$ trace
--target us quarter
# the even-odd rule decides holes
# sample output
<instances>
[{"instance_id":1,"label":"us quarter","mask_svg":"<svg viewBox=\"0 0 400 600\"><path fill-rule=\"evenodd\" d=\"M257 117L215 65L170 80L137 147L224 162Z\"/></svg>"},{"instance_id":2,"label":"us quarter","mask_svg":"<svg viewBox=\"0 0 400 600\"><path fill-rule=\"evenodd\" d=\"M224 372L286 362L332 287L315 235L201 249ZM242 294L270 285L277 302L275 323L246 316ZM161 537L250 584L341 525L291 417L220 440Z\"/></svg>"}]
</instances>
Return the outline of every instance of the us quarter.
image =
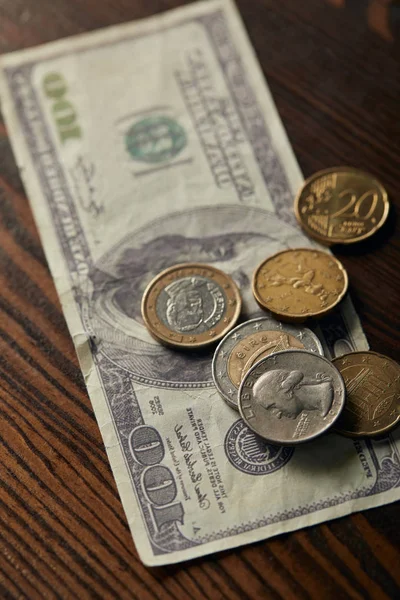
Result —
<instances>
[{"instance_id":1,"label":"us quarter","mask_svg":"<svg viewBox=\"0 0 400 600\"><path fill-rule=\"evenodd\" d=\"M233 408L238 409L237 393L242 379L245 374L256 362L273 353L292 348L304 349L323 356L323 348L317 336L309 328L285 324L269 317L260 317L238 325L225 336L215 351L212 364L212 373L215 385L223 399Z\"/></svg>"},{"instance_id":2,"label":"us quarter","mask_svg":"<svg viewBox=\"0 0 400 600\"><path fill-rule=\"evenodd\" d=\"M230 276L212 266L196 263L187 263L173 266L162 272L153 279L145 290L142 301L142 314L144 322L152 335L162 343L179 348L192 349L206 346L219 340L235 325L241 311L241 299L238 287Z\"/></svg>"},{"instance_id":3,"label":"us quarter","mask_svg":"<svg viewBox=\"0 0 400 600\"><path fill-rule=\"evenodd\" d=\"M287 350L266 357L251 368L243 379L239 389L238 398L240 414L248 427L272 444L281 445L294 445L311 440L327 431L337 420L343 408L345 400L345 386L342 376L333 364L325 358L314 353L302 350Z\"/></svg>"}]
</instances>

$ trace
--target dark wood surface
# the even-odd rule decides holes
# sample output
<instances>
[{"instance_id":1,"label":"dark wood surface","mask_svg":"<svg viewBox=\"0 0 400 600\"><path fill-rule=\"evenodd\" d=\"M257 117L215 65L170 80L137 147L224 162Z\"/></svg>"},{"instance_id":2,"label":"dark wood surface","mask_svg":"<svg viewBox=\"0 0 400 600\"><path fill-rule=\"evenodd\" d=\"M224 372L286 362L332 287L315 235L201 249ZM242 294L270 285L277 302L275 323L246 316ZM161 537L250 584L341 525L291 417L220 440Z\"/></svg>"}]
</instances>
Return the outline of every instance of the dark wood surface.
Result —
<instances>
[{"instance_id":1,"label":"dark wood surface","mask_svg":"<svg viewBox=\"0 0 400 600\"><path fill-rule=\"evenodd\" d=\"M0 529L0 598L119 598L196 600L204 598L255 599L282 599L400 598L400 510L396 503L262 542L173 567L146 569L138 559L65 321L2 121L0 120L0 407L1 414ZM373 350L400 360L400 241L399 234L400 100L399 55L400 39L400 5L390 0L238 0L240 10L304 174L341 163L369 170L386 185L393 207L385 229L368 243L334 250L349 271L352 296ZM163 0L0 0L0 52L8 52L74 34L154 14L184 2Z\"/></svg>"}]
</instances>

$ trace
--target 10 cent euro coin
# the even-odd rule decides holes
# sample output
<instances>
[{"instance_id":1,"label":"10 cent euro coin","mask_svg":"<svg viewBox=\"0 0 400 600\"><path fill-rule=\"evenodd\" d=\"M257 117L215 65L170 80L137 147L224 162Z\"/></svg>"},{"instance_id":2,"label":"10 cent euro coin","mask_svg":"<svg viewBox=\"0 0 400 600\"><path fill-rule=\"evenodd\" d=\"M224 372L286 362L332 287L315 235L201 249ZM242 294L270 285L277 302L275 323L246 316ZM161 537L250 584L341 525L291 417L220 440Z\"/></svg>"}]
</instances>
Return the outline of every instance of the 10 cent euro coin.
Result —
<instances>
[{"instance_id":1,"label":"10 cent euro coin","mask_svg":"<svg viewBox=\"0 0 400 600\"><path fill-rule=\"evenodd\" d=\"M327 359L314 353L302 350L286 350L266 357L252 367L244 377L239 389L238 399L241 416L249 428L272 444L283 445L294 445L311 440L329 430L338 418L343 408L345 400L345 387L343 379L336 367Z\"/></svg>"},{"instance_id":2,"label":"10 cent euro coin","mask_svg":"<svg viewBox=\"0 0 400 600\"><path fill-rule=\"evenodd\" d=\"M235 325L241 311L241 299L239 289L231 277L212 266L196 263L186 263L173 266L163 271L153 279L145 290L142 301L142 315L149 332L160 342L178 348L193 349L206 346L220 339Z\"/></svg>"},{"instance_id":3,"label":"10 cent euro coin","mask_svg":"<svg viewBox=\"0 0 400 600\"><path fill-rule=\"evenodd\" d=\"M261 317L247 321L237 326L228 333L219 344L214 354L212 365L212 375L217 389L225 401L233 408L238 409L238 390L243 377L255 363L272 353L281 351L291 348L305 349L318 354L323 354L322 346L316 335L309 328L285 324L268 317Z\"/></svg>"},{"instance_id":4,"label":"10 cent euro coin","mask_svg":"<svg viewBox=\"0 0 400 600\"><path fill-rule=\"evenodd\" d=\"M348 276L342 264L332 254L311 248L281 250L262 262L255 271L253 278L253 294L260 305L282 320L292 322L300 322L311 317L322 317L332 310L342 299L346 293L348 286Z\"/></svg>"},{"instance_id":5,"label":"10 cent euro coin","mask_svg":"<svg viewBox=\"0 0 400 600\"><path fill-rule=\"evenodd\" d=\"M334 365L340 372L344 378L347 394L345 407L340 418L334 427L337 432L350 437L372 437L386 434L400 423L400 366L393 360L383 355L369 351L348 353L333 360Z\"/></svg>"},{"instance_id":6,"label":"10 cent euro coin","mask_svg":"<svg viewBox=\"0 0 400 600\"><path fill-rule=\"evenodd\" d=\"M386 190L376 178L369 174L359 170L347 167L337 167L317 172L306 180L295 201L295 211L297 219L304 230L312 237L323 243L330 245L337 243L348 244L363 240L374 234L383 224L388 216L389 206Z\"/></svg>"}]
</instances>

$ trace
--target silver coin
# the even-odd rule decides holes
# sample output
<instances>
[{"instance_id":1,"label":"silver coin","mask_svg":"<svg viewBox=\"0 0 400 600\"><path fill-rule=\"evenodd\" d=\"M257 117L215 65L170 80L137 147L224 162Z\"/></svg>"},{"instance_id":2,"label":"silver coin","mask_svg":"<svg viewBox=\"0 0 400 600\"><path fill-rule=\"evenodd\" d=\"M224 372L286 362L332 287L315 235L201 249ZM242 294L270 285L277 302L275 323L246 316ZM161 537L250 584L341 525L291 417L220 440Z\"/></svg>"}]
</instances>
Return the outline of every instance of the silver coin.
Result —
<instances>
[{"instance_id":1,"label":"silver coin","mask_svg":"<svg viewBox=\"0 0 400 600\"><path fill-rule=\"evenodd\" d=\"M321 343L315 334L309 328L285 324L269 317L260 317L238 325L225 336L215 351L212 364L212 375L218 391L225 401L233 408L238 409L237 393L244 374L259 360L269 354L291 348L303 349L323 355L323 349Z\"/></svg>"},{"instance_id":2,"label":"silver coin","mask_svg":"<svg viewBox=\"0 0 400 600\"><path fill-rule=\"evenodd\" d=\"M283 445L293 445L311 440L325 432L330 428L339 416L343 408L345 400L345 387L343 379L336 367L326 358L310 352L299 350L287 350L266 357L253 366L244 377L239 389L238 397L240 414L249 428L272 444Z\"/></svg>"}]
</instances>

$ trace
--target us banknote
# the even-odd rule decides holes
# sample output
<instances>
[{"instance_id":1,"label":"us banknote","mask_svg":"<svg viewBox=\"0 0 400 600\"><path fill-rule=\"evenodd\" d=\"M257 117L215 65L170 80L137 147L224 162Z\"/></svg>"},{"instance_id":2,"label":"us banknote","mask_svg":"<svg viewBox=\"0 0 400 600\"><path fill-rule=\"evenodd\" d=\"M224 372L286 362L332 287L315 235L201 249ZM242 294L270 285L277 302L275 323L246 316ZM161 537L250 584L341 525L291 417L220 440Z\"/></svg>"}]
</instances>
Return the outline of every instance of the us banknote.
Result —
<instances>
[{"instance_id":1,"label":"us banknote","mask_svg":"<svg viewBox=\"0 0 400 600\"><path fill-rule=\"evenodd\" d=\"M332 433L302 448L273 447L255 436L217 394L211 380L211 353L187 354L165 348L152 339L143 324L139 308L143 291L152 276L173 264L189 261L209 263L233 275L244 298L243 320L260 314L249 289L252 272L261 259L282 248L312 245L296 224L291 203L303 178L235 7L224 0L209 0L137 23L119 26L1 57L1 98L6 123L88 389L131 530L141 559L148 565L172 563L265 538L400 498L400 466L398 442L391 436L379 441L353 442ZM349 299L340 310L320 323L316 329L328 357L368 346Z\"/></svg>"}]
</instances>

